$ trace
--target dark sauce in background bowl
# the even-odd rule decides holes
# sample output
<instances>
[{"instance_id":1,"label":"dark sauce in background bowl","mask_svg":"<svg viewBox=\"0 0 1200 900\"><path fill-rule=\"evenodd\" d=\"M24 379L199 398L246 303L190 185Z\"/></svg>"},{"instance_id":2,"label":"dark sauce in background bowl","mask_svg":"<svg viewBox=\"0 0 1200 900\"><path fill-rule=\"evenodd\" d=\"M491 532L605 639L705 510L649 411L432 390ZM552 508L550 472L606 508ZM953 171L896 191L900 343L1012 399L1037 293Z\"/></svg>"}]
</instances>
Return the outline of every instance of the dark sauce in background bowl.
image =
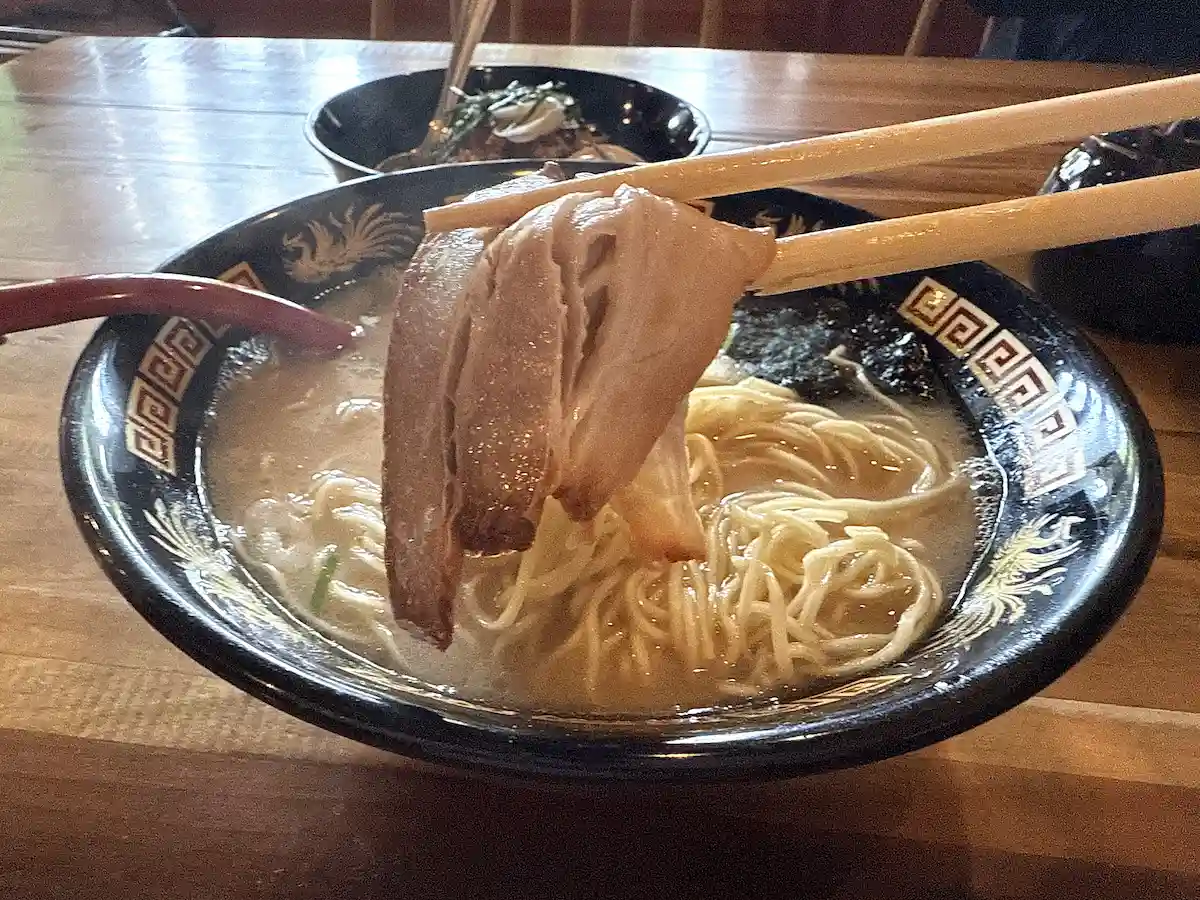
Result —
<instances>
[{"instance_id":1,"label":"dark sauce in background bowl","mask_svg":"<svg viewBox=\"0 0 1200 900\"><path fill-rule=\"evenodd\" d=\"M1161 342L1200 342L1200 225L1038 252L1032 260L1032 284L1041 297L1081 324L1137 340ZM1200 168L1200 119L1092 136L1068 152L1050 174L1040 193L1053 193Z\"/></svg>"}]
</instances>

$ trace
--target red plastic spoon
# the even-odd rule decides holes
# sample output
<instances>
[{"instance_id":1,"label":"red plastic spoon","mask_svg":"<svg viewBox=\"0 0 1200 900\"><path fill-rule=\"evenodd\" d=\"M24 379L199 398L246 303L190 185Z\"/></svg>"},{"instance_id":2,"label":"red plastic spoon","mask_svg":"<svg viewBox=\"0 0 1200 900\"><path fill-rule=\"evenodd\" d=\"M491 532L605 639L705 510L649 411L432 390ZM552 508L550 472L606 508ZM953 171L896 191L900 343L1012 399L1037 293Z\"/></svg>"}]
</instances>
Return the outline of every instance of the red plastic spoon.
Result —
<instances>
[{"instance_id":1,"label":"red plastic spoon","mask_svg":"<svg viewBox=\"0 0 1200 900\"><path fill-rule=\"evenodd\" d=\"M130 314L155 314L176 315L240 327L282 338L302 348L324 355L333 355L350 344L358 332L358 327L261 291L208 278L157 273L66 277L0 287L0 342L5 334L104 316Z\"/></svg>"}]
</instances>

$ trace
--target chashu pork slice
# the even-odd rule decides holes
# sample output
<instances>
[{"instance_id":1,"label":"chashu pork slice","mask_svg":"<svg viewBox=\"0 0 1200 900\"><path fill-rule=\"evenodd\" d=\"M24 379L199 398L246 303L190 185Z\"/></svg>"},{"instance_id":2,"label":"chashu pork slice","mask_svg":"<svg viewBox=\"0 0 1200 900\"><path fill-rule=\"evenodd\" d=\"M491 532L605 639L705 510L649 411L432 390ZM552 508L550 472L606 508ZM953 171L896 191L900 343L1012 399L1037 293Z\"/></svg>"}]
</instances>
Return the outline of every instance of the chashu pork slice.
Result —
<instances>
[{"instance_id":1,"label":"chashu pork slice","mask_svg":"<svg viewBox=\"0 0 1200 900\"><path fill-rule=\"evenodd\" d=\"M599 194L572 194L533 210L493 240L467 293L468 335L462 368L455 393L455 438L461 501L456 530L465 549L488 554L530 547L547 495L556 487L560 472L566 408L571 384L582 355L586 315L580 297L564 279L554 253L555 236L567 227L574 208Z\"/></svg>"},{"instance_id":2,"label":"chashu pork slice","mask_svg":"<svg viewBox=\"0 0 1200 900\"><path fill-rule=\"evenodd\" d=\"M676 411L726 335L734 303L775 254L771 237L715 221L693 209L629 187L609 197L594 193L573 193L529 212L494 238L468 293L469 335L455 398L455 436L462 501L457 533L464 548L488 554L529 548L547 495L559 496L573 519L588 520L622 487L621 510L634 532L635 544L648 559L688 559L704 555L700 523L689 496L683 426Z\"/></svg>"},{"instance_id":3,"label":"chashu pork slice","mask_svg":"<svg viewBox=\"0 0 1200 900\"><path fill-rule=\"evenodd\" d=\"M393 609L399 621L443 649L450 643L463 548L490 553L528 548L546 496L555 495L575 520L591 519L611 498L630 524L636 545L650 558L676 560L703 555L703 534L690 498L683 425L687 394L724 339L734 303L774 257L772 237L712 220L695 209L623 186L611 197L578 192L533 211L503 231L468 229L427 237L414 257L399 293L385 380L384 512L387 529L386 558ZM562 178L553 163L542 174L509 182L477 196L520 190Z\"/></svg>"},{"instance_id":4,"label":"chashu pork slice","mask_svg":"<svg viewBox=\"0 0 1200 900\"><path fill-rule=\"evenodd\" d=\"M386 528L385 557L392 606L398 622L443 649L452 641L453 605L461 570L462 550L453 526L460 502L453 438L454 409L452 400L462 363L467 333L464 297L472 282L487 272L477 266L495 233L495 229L464 229L425 237L403 277L396 305L384 382L384 445L382 483L382 502ZM524 190L562 179L561 169L549 164L541 174L523 177L470 195L479 198Z\"/></svg>"},{"instance_id":5,"label":"chashu pork slice","mask_svg":"<svg viewBox=\"0 0 1200 900\"><path fill-rule=\"evenodd\" d=\"M579 279L589 316L584 351L566 412L565 459L556 496L573 519L592 519L619 489L633 482L660 437L674 442L665 457L683 468L670 481L686 478L686 453L681 430L667 438L664 433L727 335L734 305L743 296L745 288L768 267L776 252L772 235L713 220L693 207L659 197L641 189L621 185L612 196L587 200L574 208L567 237L573 239L573 259L585 261Z\"/></svg>"}]
</instances>

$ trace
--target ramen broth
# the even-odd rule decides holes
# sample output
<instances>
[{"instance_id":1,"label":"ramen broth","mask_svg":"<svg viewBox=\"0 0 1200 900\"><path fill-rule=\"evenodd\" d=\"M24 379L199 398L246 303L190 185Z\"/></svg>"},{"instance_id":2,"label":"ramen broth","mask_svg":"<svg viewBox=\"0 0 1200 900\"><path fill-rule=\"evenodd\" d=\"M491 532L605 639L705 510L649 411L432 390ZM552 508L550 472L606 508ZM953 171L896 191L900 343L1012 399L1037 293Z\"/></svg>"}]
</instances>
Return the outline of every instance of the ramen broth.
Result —
<instances>
[{"instance_id":1,"label":"ramen broth","mask_svg":"<svg viewBox=\"0 0 1200 900\"><path fill-rule=\"evenodd\" d=\"M345 492L345 509L371 504L370 488L377 490L382 459L382 385L389 333L388 313L397 289L399 272L390 272L331 293L324 307L330 314L365 325L364 338L334 362L282 355L257 340L231 364L204 442L206 481L216 516L234 531L254 528L254 520L277 501L306 496L319 473L342 473L331 489ZM580 679L581 660L570 654L548 666L526 668L519 657L495 655L492 636L474 627L461 611L453 645L442 653L391 623L386 598L386 575L376 566L351 566L343 559L336 572L352 595L343 604L324 597L330 572L312 563L313 547L288 548L285 529L277 554L308 553L289 573L268 565L243 541L238 552L263 584L299 617L368 658L448 692L513 707L640 712L712 706L730 702L731 673L721 666L691 666L670 654L652 679L600 678L600 690L585 690ZM905 521L902 533L888 529L893 539L919 541L921 562L937 574L948 605L965 576L981 534L977 492L965 487L924 513ZM980 472L986 466L950 407L923 403L908 410L922 435L944 451L952 462ZM893 629L902 610L896 603L863 601L821 612L820 624L834 635L847 636ZM725 495L771 486L779 474L761 466L734 463L725 471ZM802 678L758 691L758 696L784 696L822 686ZM848 419L880 412L872 400L856 398L836 407ZM496 560L468 558L465 579L482 572L479 584L487 586L487 570ZM863 476L856 496L873 500L870 478ZM335 539L314 525L317 550ZM372 602L383 613L366 615L355 600ZM881 462L863 458L868 473Z\"/></svg>"}]
</instances>

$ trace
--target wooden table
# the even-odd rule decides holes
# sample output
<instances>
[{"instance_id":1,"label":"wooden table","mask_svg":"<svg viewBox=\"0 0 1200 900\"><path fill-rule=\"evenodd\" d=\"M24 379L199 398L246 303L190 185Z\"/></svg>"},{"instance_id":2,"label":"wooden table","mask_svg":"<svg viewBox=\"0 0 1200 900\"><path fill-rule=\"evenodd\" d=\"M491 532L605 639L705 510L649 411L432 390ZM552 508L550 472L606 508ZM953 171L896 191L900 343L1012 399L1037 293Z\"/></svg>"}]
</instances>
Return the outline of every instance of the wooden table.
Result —
<instances>
[{"instance_id":1,"label":"wooden table","mask_svg":"<svg viewBox=\"0 0 1200 900\"><path fill-rule=\"evenodd\" d=\"M60 391L92 327L84 324L15 336L0 352L0 894L6 898L386 898L730 895L880 898L1051 897L1179 897L1200 895L1200 622L1196 599L1200 591L1200 352L1103 342L1153 419L1165 459L1169 498L1163 550L1131 611L1098 649L1043 694L984 727L925 751L862 769L784 783L707 788L547 787L473 778L414 765L318 731L248 698L196 666L143 623L99 574L77 534L58 485L55 433ZM315 102L361 80L442 60L443 46L252 40L97 40L59 42L0 69L0 279L18 280L80 272L145 269L223 225L333 180L301 135L303 115ZM1080 66L686 51L487 47L481 53L492 62L557 63L633 74L697 102L713 118L719 147L831 132L1111 85L1142 77L1133 70ZM852 179L824 190L889 215L1032 193L1062 148L1044 148Z\"/></svg>"}]
</instances>

